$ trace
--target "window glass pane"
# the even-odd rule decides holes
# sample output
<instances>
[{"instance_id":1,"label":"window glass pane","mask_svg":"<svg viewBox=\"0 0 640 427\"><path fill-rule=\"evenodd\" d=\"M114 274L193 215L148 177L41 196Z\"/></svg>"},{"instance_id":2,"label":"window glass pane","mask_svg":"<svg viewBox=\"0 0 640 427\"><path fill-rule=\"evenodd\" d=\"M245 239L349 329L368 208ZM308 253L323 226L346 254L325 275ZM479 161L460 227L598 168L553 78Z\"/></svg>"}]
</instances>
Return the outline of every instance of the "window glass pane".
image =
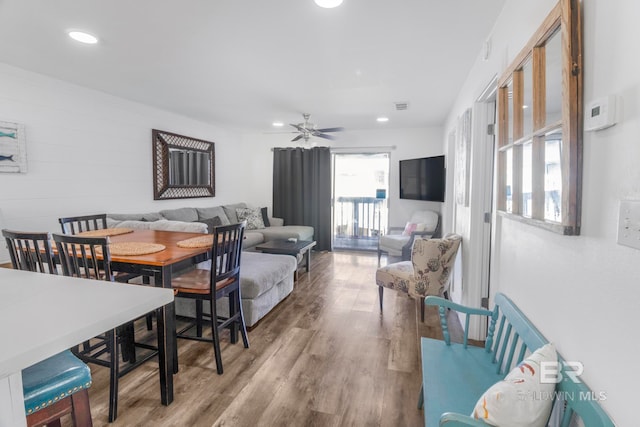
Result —
<instances>
[{"instance_id":1,"label":"window glass pane","mask_svg":"<svg viewBox=\"0 0 640 427\"><path fill-rule=\"evenodd\" d=\"M562 206L562 178L561 161L562 139L562 133L561 129L557 129L546 134L545 143L545 177L544 181L545 189L545 211L544 215L546 220L561 222L562 214L561 208Z\"/></svg>"},{"instance_id":2,"label":"window glass pane","mask_svg":"<svg viewBox=\"0 0 640 427\"><path fill-rule=\"evenodd\" d=\"M523 117L523 135L525 136L530 135L533 131L533 81L532 62L530 58L524 65L522 70L523 72L523 105L521 105Z\"/></svg>"},{"instance_id":3,"label":"window glass pane","mask_svg":"<svg viewBox=\"0 0 640 427\"><path fill-rule=\"evenodd\" d=\"M507 108L508 114L508 142L509 144L513 142L513 132L514 114L513 103L513 82L514 81L510 80L507 87L508 97L508 104Z\"/></svg>"},{"instance_id":4,"label":"window glass pane","mask_svg":"<svg viewBox=\"0 0 640 427\"><path fill-rule=\"evenodd\" d=\"M529 141L522 146L522 216L532 217L532 208L531 204L532 198L532 143Z\"/></svg>"},{"instance_id":5,"label":"window glass pane","mask_svg":"<svg viewBox=\"0 0 640 427\"><path fill-rule=\"evenodd\" d=\"M562 72L561 61L562 57L561 50L561 36L559 31L558 31L545 43L545 82L546 92L545 96L546 116L545 124L549 125L562 119L562 112L561 108L562 104Z\"/></svg>"},{"instance_id":6,"label":"window glass pane","mask_svg":"<svg viewBox=\"0 0 640 427\"><path fill-rule=\"evenodd\" d=\"M506 196L505 198L506 202L506 212L513 212L512 203L513 172L513 150L510 148L504 152L506 159L506 163L505 186Z\"/></svg>"}]
</instances>

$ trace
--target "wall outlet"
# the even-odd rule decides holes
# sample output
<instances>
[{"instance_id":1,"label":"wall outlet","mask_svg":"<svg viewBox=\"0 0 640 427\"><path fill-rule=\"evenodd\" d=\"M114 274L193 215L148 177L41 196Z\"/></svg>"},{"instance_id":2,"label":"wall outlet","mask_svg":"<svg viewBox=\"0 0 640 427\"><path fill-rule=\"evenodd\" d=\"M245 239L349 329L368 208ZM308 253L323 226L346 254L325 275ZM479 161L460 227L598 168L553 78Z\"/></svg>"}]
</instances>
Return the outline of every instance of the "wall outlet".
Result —
<instances>
[{"instance_id":1,"label":"wall outlet","mask_svg":"<svg viewBox=\"0 0 640 427\"><path fill-rule=\"evenodd\" d=\"M618 244L628 246L633 248L640 249L640 200L624 200L620 202L617 240Z\"/></svg>"}]
</instances>

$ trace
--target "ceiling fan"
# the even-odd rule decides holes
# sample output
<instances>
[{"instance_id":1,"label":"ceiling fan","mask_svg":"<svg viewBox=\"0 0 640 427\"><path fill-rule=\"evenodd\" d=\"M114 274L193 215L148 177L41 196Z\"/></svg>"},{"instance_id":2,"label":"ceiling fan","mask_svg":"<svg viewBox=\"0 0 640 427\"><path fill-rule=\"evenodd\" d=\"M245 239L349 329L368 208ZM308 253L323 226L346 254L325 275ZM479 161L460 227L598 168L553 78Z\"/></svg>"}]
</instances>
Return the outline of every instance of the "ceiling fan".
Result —
<instances>
[{"instance_id":1,"label":"ceiling fan","mask_svg":"<svg viewBox=\"0 0 640 427\"><path fill-rule=\"evenodd\" d=\"M331 140L336 140L335 136L327 134L330 132L339 132L345 129L341 127L326 128L318 129L316 125L310 122L309 121L310 114L306 113L303 113L304 122L296 124L289 124L297 130L291 133L300 133L290 141L294 142L303 139L307 143L312 136Z\"/></svg>"}]
</instances>

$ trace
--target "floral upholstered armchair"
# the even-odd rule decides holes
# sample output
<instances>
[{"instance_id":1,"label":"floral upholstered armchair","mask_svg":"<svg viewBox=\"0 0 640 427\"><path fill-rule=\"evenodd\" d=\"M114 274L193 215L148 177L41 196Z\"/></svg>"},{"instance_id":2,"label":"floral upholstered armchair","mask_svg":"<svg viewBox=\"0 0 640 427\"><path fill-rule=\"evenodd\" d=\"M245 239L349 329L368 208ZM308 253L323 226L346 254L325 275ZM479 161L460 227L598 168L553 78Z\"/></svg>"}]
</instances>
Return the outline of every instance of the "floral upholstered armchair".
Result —
<instances>
[{"instance_id":1,"label":"floral upholstered armchair","mask_svg":"<svg viewBox=\"0 0 640 427\"><path fill-rule=\"evenodd\" d=\"M448 291L450 275L462 238L456 234L449 234L440 239L416 239L413 244L411 255L411 261L404 261L391 264L377 269L376 276L376 283L379 287L379 297L380 309L382 313L384 287L407 293L411 297L419 300L421 304L421 318L424 322L424 305L423 300L427 295L442 296Z\"/></svg>"}]
</instances>

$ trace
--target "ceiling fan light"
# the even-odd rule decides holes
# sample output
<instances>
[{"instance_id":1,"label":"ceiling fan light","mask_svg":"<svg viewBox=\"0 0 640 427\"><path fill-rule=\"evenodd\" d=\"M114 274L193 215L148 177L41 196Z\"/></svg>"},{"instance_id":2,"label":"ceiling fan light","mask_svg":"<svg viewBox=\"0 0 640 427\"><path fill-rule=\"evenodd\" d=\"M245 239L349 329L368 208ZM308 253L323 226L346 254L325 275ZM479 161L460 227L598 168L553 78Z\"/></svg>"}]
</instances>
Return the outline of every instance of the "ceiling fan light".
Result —
<instances>
[{"instance_id":1,"label":"ceiling fan light","mask_svg":"<svg viewBox=\"0 0 640 427\"><path fill-rule=\"evenodd\" d=\"M277 121L272 123L272 126L277 127L283 127L285 123Z\"/></svg>"},{"instance_id":2,"label":"ceiling fan light","mask_svg":"<svg viewBox=\"0 0 640 427\"><path fill-rule=\"evenodd\" d=\"M87 44L94 44L98 43L98 41L97 37L96 37L91 34L85 32L79 31L69 31L68 33L69 37L79 42Z\"/></svg>"},{"instance_id":3,"label":"ceiling fan light","mask_svg":"<svg viewBox=\"0 0 640 427\"><path fill-rule=\"evenodd\" d=\"M342 4L343 0L314 0L317 5L324 8L334 8Z\"/></svg>"}]
</instances>

